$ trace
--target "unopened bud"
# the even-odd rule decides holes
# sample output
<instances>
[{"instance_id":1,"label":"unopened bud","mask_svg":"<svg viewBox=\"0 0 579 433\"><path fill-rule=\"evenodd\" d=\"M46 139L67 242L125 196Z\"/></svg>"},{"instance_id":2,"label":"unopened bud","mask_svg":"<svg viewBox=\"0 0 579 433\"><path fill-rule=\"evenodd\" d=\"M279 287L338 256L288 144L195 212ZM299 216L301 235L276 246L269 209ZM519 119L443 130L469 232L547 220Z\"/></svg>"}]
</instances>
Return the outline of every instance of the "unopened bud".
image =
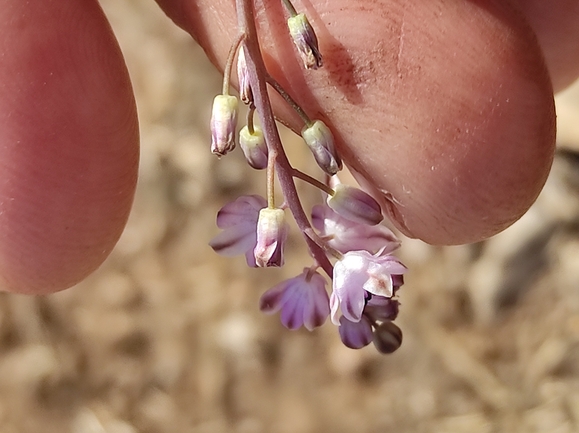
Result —
<instances>
[{"instance_id":1,"label":"unopened bud","mask_svg":"<svg viewBox=\"0 0 579 433\"><path fill-rule=\"evenodd\" d=\"M258 127L254 127L253 133L250 132L248 126L244 126L240 131L239 142L241 148L249 165L258 170L267 168L268 163L268 152L263 133Z\"/></svg>"},{"instance_id":2,"label":"unopened bud","mask_svg":"<svg viewBox=\"0 0 579 433\"><path fill-rule=\"evenodd\" d=\"M238 101L236 97L231 95L217 95L214 100L210 125L212 137L211 152L218 156L223 156L235 148L235 131L237 123L237 119Z\"/></svg>"},{"instance_id":3,"label":"unopened bud","mask_svg":"<svg viewBox=\"0 0 579 433\"><path fill-rule=\"evenodd\" d=\"M360 189L342 184L337 184L334 190L334 194L327 197L327 205L339 215L351 221L363 224L372 225L379 224L383 219L383 217L379 203L368 194Z\"/></svg>"},{"instance_id":4,"label":"unopened bud","mask_svg":"<svg viewBox=\"0 0 579 433\"><path fill-rule=\"evenodd\" d=\"M238 53L237 71L238 77L240 98L244 104L249 105L253 100L253 96L249 80L249 76L247 68L244 50L243 46L241 46Z\"/></svg>"},{"instance_id":5,"label":"unopened bud","mask_svg":"<svg viewBox=\"0 0 579 433\"><path fill-rule=\"evenodd\" d=\"M282 266L284 262L283 253L283 248L287 237L288 227L285 221L285 214L282 209L274 208L264 208L260 210L257 226L257 242L254 253L257 266L262 267Z\"/></svg>"},{"instance_id":6,"label":"unopened bud","mask_svg":"<svg viewBox=\"0 0 579 433\"><path fill-rule=\"evenodd\" d=\"M315 33L306 16L302 13L301 13L289 18L287 22L291 36L306 69L316 69L322 66L322 57L319 51L317 38Z\"/></svg>"},{"instance_id":7,"label":"unopened bud","mask_svg":"<svg viewBox=\"0 0 579 433\"><path fill-rule=\"evenodd\" d=\"M342 167L342 162L335 148L333 135L328 127L321 120L316 120L312 125L304 127L301 133L304 140L310 149L316 161L322 170L330 175L336 174Z\"/></svg>"},{"instance_id":8,"label":"unopened bud","mask_svg":"<svg viewBox=\"0 0 579 433\"><path fill-rule=\"evenodd\" d=\"M387 321L380 324L373 332L373 343L378 351L383 354L390 354L397 350L402 345L402 332L399 327L390 321Z\"/></svg>"}]
</instances>

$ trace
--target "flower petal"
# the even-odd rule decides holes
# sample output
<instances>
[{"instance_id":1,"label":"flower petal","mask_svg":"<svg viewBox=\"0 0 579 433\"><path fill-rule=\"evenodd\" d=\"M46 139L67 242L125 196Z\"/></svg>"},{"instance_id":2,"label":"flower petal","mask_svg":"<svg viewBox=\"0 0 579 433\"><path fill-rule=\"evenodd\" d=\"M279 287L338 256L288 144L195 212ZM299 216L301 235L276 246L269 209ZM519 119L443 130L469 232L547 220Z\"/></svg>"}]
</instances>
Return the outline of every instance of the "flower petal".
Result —
<instances>
[{"instance_id":1,"label":"flower petal","mask_svg":"<svg viewBox=\"0 0 579 433\"><path fill-rule=\"evenodd\" d=\"M339 331L340 337L344 345L353 349L359 349L368 345L373 339L372 329L370 321L364 316L357 322L348 321L345 317L340 318L340 325L338 329Z\"/></svg>"}]
</instances>

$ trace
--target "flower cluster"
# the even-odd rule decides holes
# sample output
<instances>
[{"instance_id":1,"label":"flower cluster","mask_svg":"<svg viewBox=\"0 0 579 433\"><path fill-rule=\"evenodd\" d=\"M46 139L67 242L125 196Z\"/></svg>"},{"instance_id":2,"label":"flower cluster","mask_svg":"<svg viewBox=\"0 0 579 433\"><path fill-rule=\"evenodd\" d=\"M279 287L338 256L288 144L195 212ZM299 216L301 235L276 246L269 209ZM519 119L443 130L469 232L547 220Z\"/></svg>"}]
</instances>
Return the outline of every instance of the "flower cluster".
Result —
<instances>
[{"instance_id":1,"label":"flower cluster","mask_svg":"<svg viewBox=\"0 0 579 433\"><path fill-rule=\"evenodd\" d=\"M252 195L243 196L224 206L217 215L217 225L222 231L209 243L217 253L227 256L244 254L249 267L279 267L284 265L284 247L289 229L285 218L288 211L294 218L312 257L312 264L299 275L281 282L264 293L260 300L260 309L267 314L280 313L282 325L292 330L304 327L310 331L324 324L329 317L337 327L342 342L349 348L359 349L372 342L380 353L392 353L402 343L402 333L394 323L399 311L398 295L406 268L392 253L401 245L394 234L380 222L384 219L378 201L361 189L339 183L337 174L343 167L330 127L321 120L309 118L305 110L266 72L253 19L252 0L236 0L240 34L232 46L225 70L223 92L215 98L211 120L212 152L220 157L233 150L238 142L249 165L255 169L266 170L266 196ZM304 121L301 136L323 173L323 181L294 168L288 160L279 136L266 89L268 85L278 92ZM322 58L314 30L304 14L298 14L289 0L282 0L288 13L288 29L304 67L311 69L322 67ZM313 207L309 213L302 208L295 185L296 177L324 192L325 202ZM230 75L236 56L240 98L248 107L247 122L236 139L238 100L229 94ZM276 205L273 190L276 176L285 200L283 204ZM261 127L254 124L254 113L257 113ZM330 282L331 292L327 291L327 278Z\"/></svg>"}]
</instances>

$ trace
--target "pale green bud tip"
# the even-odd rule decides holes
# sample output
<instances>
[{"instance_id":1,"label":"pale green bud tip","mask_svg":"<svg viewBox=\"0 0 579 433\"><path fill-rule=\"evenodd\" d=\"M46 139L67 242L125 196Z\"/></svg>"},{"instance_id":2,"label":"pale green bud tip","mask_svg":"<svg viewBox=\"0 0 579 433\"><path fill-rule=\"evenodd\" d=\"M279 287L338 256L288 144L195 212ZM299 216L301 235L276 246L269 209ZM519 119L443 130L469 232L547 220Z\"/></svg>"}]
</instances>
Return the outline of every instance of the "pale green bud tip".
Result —
<instances>
[{"instance_id":1,"label":"pale green bud tip","mask_svg":"<svg viewBox=\"0 0 579 433\"><path fill-rule=\"evenodd\" d=\"M257 225L257 241L254 253L256 264L260 267L282 266L284 262L283 250L288 231L288 226L285 220L285 214L283 210L278 208L264 208L260 210Z\"/></svg>"},{"instance_id":2,"label":"pale green bud tip","mask_svg":"<svg viewBox=\"0 0 579 433\"><path fill-rule=\"evenodd\" d=\"M256 169L265 169L268 164L268 150L262 130L258 127L254 127L253 135L249 130L248 126L244 126L240 131L239 142L246 159L250 166Z\"/></svg>"},{"instance_id":3,"label":"pale green bud tip","mask_svg":"<svg viewBox=\"0 0 579 433\"><path fill-rule=\"evenodd\" d=\"M328 127L321 120L317 120L310 126L306 126L302 131L302 137L310 149L316 161L323 171L332 176L342 169L342 162L335 148L333 135Z\"/></svg>"},{"instance_id":4,"label":"pale green bud tip","mask_svg":"<svg viewBox=\"0 0 579 433\"><path fill-rule=\"evenodd\" d=\"M211 148L211 152L218 156L223 156L235 148L235 133L237 122L238 101L236 97L231 95L217 95L214 99L210 124L212 139Z\"/></svg>"},{"instance_id":5,"label":"pale green bud tip","mask_svg":"<svg viewBox=\"0 0 579 433\"><path fill-rule=\"evenodd\" d=\"M287 22L290 34L306 69L316 69L322 66L322 57L319 51L317 38L315 33L306 16L302 13L301 13L289 18Z\"/></svg>"}]
</instances>

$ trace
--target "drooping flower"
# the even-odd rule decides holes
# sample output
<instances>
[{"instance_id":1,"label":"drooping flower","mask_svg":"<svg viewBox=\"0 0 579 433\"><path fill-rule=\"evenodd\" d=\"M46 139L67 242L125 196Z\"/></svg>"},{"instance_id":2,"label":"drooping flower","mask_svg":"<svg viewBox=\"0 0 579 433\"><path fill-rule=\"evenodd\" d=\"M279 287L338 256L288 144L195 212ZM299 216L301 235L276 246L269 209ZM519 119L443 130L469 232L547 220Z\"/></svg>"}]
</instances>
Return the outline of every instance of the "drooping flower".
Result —
<instances>
[{"instance_id":1,"label":"drooping flower","mask_svg":"<svg viewBox=\"0 0 579 433\"><path fill-rule=\"evenodd\" d=\"M282 266L284 262L283 251L284 244L286 240L288 231L288 226L285 220L285 214L283 209L266 207L260 210L257 225L257 242L254 251L255 260L258 267L263 267Z\"/></svg>"},{"instance_id":2,"label":"drooping flower","mask_svg":"<svg viewBox=\"0 0 579 433\"><path fill-rule=\"evenodd\" d=\"M218 156L223 156L235 148L235 133L237 122L238 102L237 97L230 95L217 95L214 99L210 124L212 139L211 148L211 152Z\"/></svg>"},{"instance_id":3,"label":"drooping flower","mask_svg":"<svg viewBox=\"0 0 579 433\"><path fill-rule=\"evenodd\" d=\"M373 341L373 334L371 322L366 316L362 316L360 320L356 322L351 321L342 316L341 315L339 322L339 327L338 329L341 340L346 347L353 349L359 349L366 346Z\"/></svg>"},{"instance_id":4,"label":"drooping flower","mask_svg":"<svg viewBox=\"0 0 579 433\"><path fill-rule=\"evenodd\" d=\"M237 70L238 79L239 85L239 90L240 98L244 104L249 105L253 100L253 95L252 90L250 85L249 76L245 55L245 51L243 45L239 49L238 53Z\"/></svg>"},{"instance_id":5,"label":"drooping flower","mask_svg":"<svg viewBox=\"0 0 579 433\"><path fill-rule=\"evenodd\" d=\"M378 202L372 197L361 189L339 183L334 186L334 194L327 197L327 203L330 208L343 217L347 219L361 224L372 225L379 224L383 219L381 208Z\"/></svg>"},{"instance_id":6,"label":"drooping flower","mask_svg":"<svg viewBox=\"0 0 579 433\"><path fill-rule=\"evenodd\" d=\"M268 151L264 136L262 131L259 127L255 126L252 134L249 130L248 126L244 126L240 131L239 141L240 146L249 165L254 168L259 170L267 168L268 163Z\"/></svg>"},{"instance_id":7,"label":"drooping flower","mask_svg":"<svg viewBox=\"0 0 579 433\"><path fill-rule=\"evenodd\" d=\"M342 162L335 148L333 135L328 127L321 120L317 120L310 125L303 128L301 134L305 142L311 151L318 165L325 172L330 175L335 175L338 171L342 169Z\"/></svg>"},{"instance_id":8,"label":"drooping flower","mask_svg":"<svg viewBox=\"0 0 579 433\"><path fill-rule=\"evenodd\" d=\"M399 327L390 321L384 321L375 328L373 334L373 343L378 351L383 354L390 354L397 350L401 346L403 337L402 332Z\"/></svg>"},{"instance_id":9,"label":"drooping flower","mask_svg":"<svg viewBox=\"0 0 579 433\"><path fill-rule=\"evenodd\" d=\"M245 254L248 266L253 267L257 266L255 261L254 252L257 242L257 223L260 210L267 206L267 202L263 197L256 195L245 195L223 206L217 215L217 226L224 230L212 239L209 244L218 253L225 256L232 256L240 254Z\"/></svg>"},{"instance_id":10,"label":"drooping flower","mask_svg":"<svg viewBox=\"0 0 579 433\"><path fill-rule=\"evenodd\" d=\"M361 224L347 219L341 216L325 205L315 205L312 210L312 225L327 242L329 246L343 253L350 251L361 250L365 250L373 254L382 249L382 254L387 254L393 251L399 247L400 243L394 234L386 227L382 225L373 225Z\"/></svg>"},{"instance_id":11,"label":"drooping flower","mask_svg":"<svg viewBox=\"0 0 579 433\"><path fill-rule=\"evenodd\" d=\"M361 321L362 314L367 302L368 294L391 299L394 293L394 281L393 276L406 273L406 268L398 259L391 255L380 252L374 255L366 251L351 251L344 254L343 258L334 264L333 281L333 290L330 298L331 318L334 324L339 325L339 311L347 319L353 322Z\"/></svg>"},{"instance_id":12,"label":"drooping flower","mask_svg":"<svg viewBox=\"0 0 579 433\"><path fill-rule=\"evenodd\" d=\"M330 313L328 295L325 288L326 281L320 274L308 268L304 268L303 272L298 276L284 281L264 293L260 300L260 310L268 314L273 314L281 310L281 322L287 328L293 330L303 326L310 331L324 323Z\"/></svg>"},{"instance_id":13,"label":"drooping flower","mask_svg":"<svg viewBox=\"0 0 579 433\"><path fill-rule=\"evenodd\" d=\"M319 50L317 37L313 29L306 16L302 13L301 13L289 18L287 22L290 34L306 69L316 69L322 66L322 57Z\"/></svg>"}]
</instances>

